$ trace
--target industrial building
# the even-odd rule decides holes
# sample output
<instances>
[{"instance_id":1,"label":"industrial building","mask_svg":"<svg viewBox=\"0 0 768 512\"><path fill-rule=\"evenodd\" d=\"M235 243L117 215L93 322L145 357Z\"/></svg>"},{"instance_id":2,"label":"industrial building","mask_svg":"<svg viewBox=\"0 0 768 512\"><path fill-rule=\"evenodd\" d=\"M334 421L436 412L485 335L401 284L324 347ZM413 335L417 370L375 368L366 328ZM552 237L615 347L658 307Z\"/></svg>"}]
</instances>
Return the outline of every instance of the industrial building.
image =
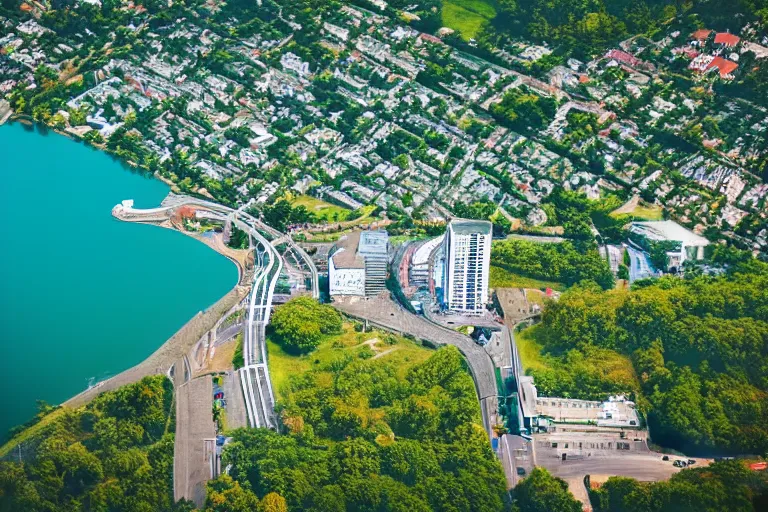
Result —
<instances>
[{"instance_id":1,"label":"industrial building","mask_svg":"<svg viewBox=\"0 0 768 512\"><path fill-rule=\"evenodd\" d=\"M443 244L443 259L444 265L442 299L444 307L449 311L462 314L475 315L482 314L488 301L488 289L492 232L492 226L489 221L454 219L448 225Z\"/></svg>"},{"instance_id":2,"label":"industrial building","mask_svg":"<svg viewBox=\"0 0 768 512\"><path fill-rule=\"evenodd\" d=\"M641 429L635 403L629 400L623 395L611 396L605 401L594 401L565 398L538 396L533 377L520 375L520 398L523 420L521 424L528 432L549 431L553 425L561 424L582 425L591 425L608 428L626 428Z\"/></svg>"},{"instance_id":3,"label":"industrial building","mask_svg":"<svg viewBox=\"0 0 768 512\"><path fill-rule=\"evenodd\" d=\"M668 251L669 267L679 268L687 260L702 260L704 256L704 249L710 242L705 237L698 235L675 222L670 220L654 221L632 222L630 229L630 239L634 235L639 236L653 242L672 241L681 243L679 250Z\"/></svg>"},{"instance_id":4,"label":"industrial building","mask_svg":"<svg viewBox=\"0 0 768 512\"><path fill-rule=\"evenodd\" d=\"M333 247L329 253L328 265L329 279L329 295L375 296L386 288L387 273L389 258L388 232L381 230L374 231L355 231L344 237Z\"/></svg>"}]
</instances>

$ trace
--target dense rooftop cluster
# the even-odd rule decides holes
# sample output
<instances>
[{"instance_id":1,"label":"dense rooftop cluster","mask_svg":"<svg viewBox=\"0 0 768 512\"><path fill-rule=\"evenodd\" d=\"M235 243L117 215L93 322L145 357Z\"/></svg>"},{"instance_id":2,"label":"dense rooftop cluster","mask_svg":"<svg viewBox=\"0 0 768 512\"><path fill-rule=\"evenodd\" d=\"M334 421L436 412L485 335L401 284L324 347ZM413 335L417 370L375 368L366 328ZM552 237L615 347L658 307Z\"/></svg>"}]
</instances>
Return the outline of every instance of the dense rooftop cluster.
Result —
<instances>
[{"instance_id":1,"label":"dense rooftop cluster","mask_svg":"<svg viewBox=\"0 0 768 512\"><path fill-rule=\"evenodd\" d=\"M739 89L728 83L740 70L768 57L768 42L749 25L739 35L707 30L677 30L674 23L657 41L634 36L590 62L554 58L549 48L518 42L485 52L446 30L423 34L406 22L418 18L413 8L396 18L389 3L299 2L279 5L271 0L254 3L187 2L165 9L128 2L94 2L51 11L34 2L14 13L19 19L1 19L0 89L15 110L108 149L175 182L181 188L231 204L265 205L291 192L308 193L353 210L374 204L389 216L439 221L457 213L458 206L482 200L496 203L505 217L533 228L552 221L542 206L555 189L577 190L594 199L611 193L624 197L635 194L664 206L670 216L713 239L725 236L751 249L768 248L764 178L768 147L768 110L753 99L739 97Z\"/></svg>"}]
</instances>

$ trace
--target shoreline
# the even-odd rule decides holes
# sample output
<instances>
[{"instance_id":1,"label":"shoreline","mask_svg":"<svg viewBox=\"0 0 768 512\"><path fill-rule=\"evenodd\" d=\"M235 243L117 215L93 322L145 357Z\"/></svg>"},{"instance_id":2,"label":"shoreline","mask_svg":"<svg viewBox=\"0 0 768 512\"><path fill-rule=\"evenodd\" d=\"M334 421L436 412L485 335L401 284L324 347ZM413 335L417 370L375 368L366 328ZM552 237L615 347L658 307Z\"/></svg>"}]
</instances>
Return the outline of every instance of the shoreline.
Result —
<instances>
[{"instance_id":1,"label":"shoreline","mask_svg":"<svg viewBox=\"0 0 768 512\"><path fill-rule=\"evenodd\" d=\"M200 242L226 258L235 265L238 271L238 279L234 287L211 306L193 316L175 333L146 358L138 364L94 385L61 403L61 407L78 407L84 405L105 391L110 391L137 381L146 376L169 372L172 366L181 358L209 331L214 328L217 322L249 294L250 286L246 278L247 272L240 260L222 250L219 246L200 234L180 230L167 219L159 222L126 219L113 215L117 221L155 226L179 232ZM168 197L174 192L169 192Z\"/></svg>"}]
</instances>

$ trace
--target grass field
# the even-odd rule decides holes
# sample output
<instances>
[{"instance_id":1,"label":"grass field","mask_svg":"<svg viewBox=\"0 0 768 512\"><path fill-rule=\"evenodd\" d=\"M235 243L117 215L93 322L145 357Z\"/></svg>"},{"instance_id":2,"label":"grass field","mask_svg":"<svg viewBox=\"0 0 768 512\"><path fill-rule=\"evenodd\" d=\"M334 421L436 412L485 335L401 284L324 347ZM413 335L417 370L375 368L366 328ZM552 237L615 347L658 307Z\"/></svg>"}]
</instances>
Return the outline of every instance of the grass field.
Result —
<instances>
[{"instance_id":1,"label":"grass field","mask_svg":"<svg viewBox=\"0 0 768 512\"><path fill-rule=\"evenodd\" d=\"M663 216L663 211L660 206L652 205L645 206L647 205L640 204L629 214L633 215L637 220L650 220L648 221L662 220Z\"/></svg>"},{"instance_id":2,"label":"grass field","mask_svg":"<svg viewBox=\"0 0 768 512\"><path fill-rule=\"evenodd\" d=\"M356 332L351 323L345 323L342 334L330 336L323 340L316 350L308 354L296 356L287 353L274 341L267 339L268 360L273 388L277 397L285 397L290 391L290 381L292 376L299 376L317 366L321 366L345 353L360 357L372 356L384 362L393 364L404 375L408 368L427 359L434 352L405 338L378 331L363 333Z\"/></svg>"},{"instance_id":3,"label":"grass field","mask_svg":"<svg viewBox=\"0 0 768 512\"><path fill-rule=\"evenodd\" d=\"M562 283L539 280L518 275L508 271L505 269L491 265L489 279L489 286L492 288L527 288L540 289L551 288L558 291L563 291L567 287Z\"/></svg>"},{"instance_id":4,"label":"grass field","mask_svg":"<svg viewBox=\"0 0 768 512\"><path fill-rule=\"evenodd\" d=\"M615 217L623 214L630 215L637 220L646 220L648 221L663 220L663 209L661 206L649 204L641 200L637 197L634 197L624 205L611 213L611 216ZM632 208L633 203L634 207Z\"/></svg>"},{"instance_id":5,"label":"grass field","mask_svg":"<svg viewBox=\"0 0 768 512\"><path fill-rule=\"evenodd\" d=\"M305 195L301 195L290 198L292 206L304 206L320 220L328 222L337 222L347 220L347 217L351 210L326 202L320 199Z\"/></svg>"},{"instance_id":6,"label":"grass field","mask_svg":"<svg viewBox=\"0 0 768 512\"><path fill-rule=\"evenodd\" d=\"M548 368L545 356L541 355L542 347L535 338L539 326L533 326L514 334L515 339L524 373L530 369L535 370L544 370Z\"/></svg>"},{"instance_id":7,"label":"grass field","mask_svg":"<svg viewBox=\"0 0 768 512\"><path fill-rule=\"evenodd\" d=\"M490 3L483 0L447 0L443 2L442 15L442 22L444 26L454 29L461 33L462 37L466 40L476 37L480 29L485 22L493 19L496 15L496 11Z\"/></svg>"}]
</instances>

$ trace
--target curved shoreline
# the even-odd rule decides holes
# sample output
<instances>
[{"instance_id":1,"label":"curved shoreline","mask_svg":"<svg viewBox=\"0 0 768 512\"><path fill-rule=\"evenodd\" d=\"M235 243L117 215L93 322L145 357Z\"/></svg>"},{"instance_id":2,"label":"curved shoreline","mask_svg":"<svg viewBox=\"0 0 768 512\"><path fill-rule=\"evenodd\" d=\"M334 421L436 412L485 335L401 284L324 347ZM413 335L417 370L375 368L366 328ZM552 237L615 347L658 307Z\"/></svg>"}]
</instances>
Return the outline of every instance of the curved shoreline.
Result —
<instances>
[{"instance_id":1,"label":"curved shoreline","mask_svg":"<svg viewBox=\"0 0 768 512\"><path fill-rule=\"evenodd\" d=\"M105 391L111 391L128 384L134 383L146 376L168 373L172 366L190 350L198 340L214 327L221 318L248 295L249 288L241 286L238 282L236 286L205 311L199 312L178 330L172 337L167 340L153 353L138 364L106 380L100 382L69 399L60 405L66 407L81 407Z\"/></svg>"},{"instance_id":2,"label":"curved shoreline","mask_svg":"<svg viewBox=\"0 0 768 512\"><path fill-rule=\"evenodd\" d=\"M160 227L182 233L200 242L225 257L235 265L238 271L238 280L231 290L212 305L195 315L150 355L139 363L109 378L94 385L63 402L61 406L76 407L84 405L105 391L110 391L139 380L144 377L163 373L167 374L176 362L187 354L191 348L227 314L248 295L250 288L246 275L247 271L242 262L202 236L178 229L168 219L156 221L123 218L115 214L118 204L113 211L113 215L121 222L130 222ZM172 209L159 207L158 211L168 212Z\"/></svg>"}]
</instances>

